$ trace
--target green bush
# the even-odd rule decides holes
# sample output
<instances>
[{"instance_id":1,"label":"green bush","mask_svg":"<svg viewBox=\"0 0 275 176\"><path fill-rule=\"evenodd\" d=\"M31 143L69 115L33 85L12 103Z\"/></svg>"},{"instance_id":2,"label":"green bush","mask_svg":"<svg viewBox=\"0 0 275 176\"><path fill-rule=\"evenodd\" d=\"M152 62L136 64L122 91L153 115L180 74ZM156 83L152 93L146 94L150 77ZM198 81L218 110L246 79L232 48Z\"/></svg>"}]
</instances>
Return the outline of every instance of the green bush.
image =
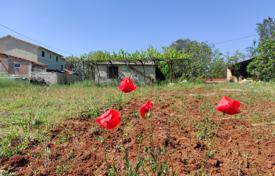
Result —
<instances>
[{"instance_id":1,"label":"green bush","mask_svg":"<svg viewBox=\"0 0 275 176\"><path fill-rule=\"evenodd\" d=\"M257 49L259 56L256 57L248 66L247 70L254 78L265 81L269 81L273 79L275 79L275 40L273 39L269 39L260 43L259 47Z\"/></svg>"}]
</instances>

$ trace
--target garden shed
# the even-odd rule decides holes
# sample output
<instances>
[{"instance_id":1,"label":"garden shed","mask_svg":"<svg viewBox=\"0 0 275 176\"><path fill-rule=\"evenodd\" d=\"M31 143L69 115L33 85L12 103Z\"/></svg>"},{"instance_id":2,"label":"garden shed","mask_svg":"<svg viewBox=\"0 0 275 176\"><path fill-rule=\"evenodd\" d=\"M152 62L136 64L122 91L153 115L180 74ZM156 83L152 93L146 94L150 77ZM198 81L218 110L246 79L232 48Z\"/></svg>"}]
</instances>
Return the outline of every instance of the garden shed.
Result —
<instances>
[{"instance_id":1,"label":"garden shed","mask_svg":"<svg viewBox=\"0 0 275 176\"><path fill-rule=\"evenodd\" d=\"M254 58L250 58L252 59L248 59L237 63L232 66L228 67L227 70L227 81L234 82L238 82L242 80L242 79L246 79L251 76L249 74L247 71L247 66L251 63Z\"/></svg>"},{"instance_id":2,"label":"garden shed","mask_svg":"<svg viewBox=\"0 0 275 176\"><path fill-rule=\"evenodd\" d=\"M124 77L130 77L136 82L142 84L154 82L156 79L157 66L156 63L149 61L151 62L137 62L115 61L110 61L108 62L99 62L95 64L95 82L99 84L109 84L116 83Z\"/></svg>"}]
</instances>

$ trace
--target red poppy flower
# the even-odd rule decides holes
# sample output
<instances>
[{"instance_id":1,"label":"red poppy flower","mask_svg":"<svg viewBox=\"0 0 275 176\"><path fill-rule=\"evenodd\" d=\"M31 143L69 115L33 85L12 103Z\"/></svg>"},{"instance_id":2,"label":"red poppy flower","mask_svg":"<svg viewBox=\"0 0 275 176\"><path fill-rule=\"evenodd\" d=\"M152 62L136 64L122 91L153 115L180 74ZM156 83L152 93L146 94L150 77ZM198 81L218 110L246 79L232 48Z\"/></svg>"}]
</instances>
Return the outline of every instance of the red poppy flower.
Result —
<instances>
[{"instance_id":1,"label":"red poppy flower","mask_svg":"<svg viewBox=\"0 0 275 176\"><path fill-rule=\"evenodd\" d=\"M152 108L152 104L150 100L148 100L145 104L141 105L140 110L140 116L143 118L145 118L145 114Z\"/></svg>"},{"instance_id":2,"label":"red poppy flower","mask_svg":"<svg viewBox=\"0 0 275 176\"><path fill-rule=\"evenodd\" d=\"M128 77L124 77L126 78L123 78L119 86L119 90L125 93L128 93L135 90L136 88L136 87L133 82L133 80Z\"/></svg>"},{"instance_id":3,"label":"red poppy flower","mask_svg":"<svg viewBox=\"0 0 275 176\"><path fill-rule=\"evenodd\" d=\"M96 122L103 127L110 130L117 127L120 124L121 120L121 116L119 111L112 109L109 110L105 112L105 113L101 115L97 118Z\"/></svg>"},{"instance_id":4,"label":"red poppy flower","mask_svg":"<svg viewBox=\"0 0 275 176\"><path fill-rule=\"evenodd\" d=\"M240 104L240 102L236 100L231 100L229 97L225 96L220 100L220 101L216 107L216 110L220 111L227 114L232 115L240 113L240 108L239 110Z\"/></svg>"}]
</instances>

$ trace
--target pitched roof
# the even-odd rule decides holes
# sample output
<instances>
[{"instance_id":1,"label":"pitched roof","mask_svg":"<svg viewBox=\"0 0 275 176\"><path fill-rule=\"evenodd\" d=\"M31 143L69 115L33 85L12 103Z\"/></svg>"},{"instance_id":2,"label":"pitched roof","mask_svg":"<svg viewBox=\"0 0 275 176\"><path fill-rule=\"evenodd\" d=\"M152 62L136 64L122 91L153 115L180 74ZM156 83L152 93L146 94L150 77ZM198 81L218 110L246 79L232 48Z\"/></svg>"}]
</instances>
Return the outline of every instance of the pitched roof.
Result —
<instances>
[{"instance_id":1,"label":"pitched roof","mask_svg":"<svg viewBox=\"0 0 275 176\"><path fill-rule=\"evenodd\" d=\"M15 58L26 62L30 62L35 65L37 65L43 67L47 67L47 65L43 63L39 62L30 61L30 60L22 58L8 54L7 54L1 50L0 51L0 55L5 55L3 56Z\"/></svg>"},{"instance_id":2,"label":"pitched roof","mask_svg":"<svg viewBox=\"0 0 275 176\"><path fill-rule=\"evenodd\" d=\"M0 37L0 41L1 39L10 38L11 38L18 41L25 43L29 45L33 45L32 46L46 50L60 56L62 59L63 56L62 55L48 49L44 47L37 45L21 39L15 37L11 35L5 35L7 36Z\"/></svg>"}]
</instances>

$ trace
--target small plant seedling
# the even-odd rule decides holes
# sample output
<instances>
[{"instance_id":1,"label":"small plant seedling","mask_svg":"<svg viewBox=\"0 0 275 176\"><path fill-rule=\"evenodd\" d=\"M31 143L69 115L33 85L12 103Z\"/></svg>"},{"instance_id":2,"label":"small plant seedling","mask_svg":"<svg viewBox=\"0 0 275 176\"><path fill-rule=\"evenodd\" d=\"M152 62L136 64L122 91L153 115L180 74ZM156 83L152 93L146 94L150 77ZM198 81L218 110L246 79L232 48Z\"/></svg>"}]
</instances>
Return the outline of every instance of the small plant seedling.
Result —
<instances>
[{"instance_id":1,"label":"small plant seedling","mask_svg":"<svg viewBox=\"0 0 275 176\"><path fill-rule=\"evenodd\" d=\"M137 137L137 143L140 144L142 143L143 139L143 132L140 132Z\"/></svg>"},{"instance_id":2,"label":"small plant seedling","mask_svg":"<svg viewBox=\"0 0 275 176\"><path fill-rule=\"evenodd\" d=\"M68 171L71 161L72 158L68 158L64 163L65 164L59 165L57 166L56 171L57 175L63 175Z\"/></svg>"},{"instance_id":3,"label":"small plant seedling","mask_svg":"<svg viewBox=\"0 0 275 176\"><path fill-rule=\"evenodd\" d=\"M138 111L135 111L133 114L134 117L138 119L139 118L139 114Z\"/></svg>"},{"instance_id":4,"label":"small plant seedling","mask_svg":"<svg viewBox=\"0 0 275 176\"><path fill-rule=\"evenodd\" d=\"M122 119L122 123L126 123L126 118L123 114L121 118Z\"/></svg>"},{"instance_id":5,"label":"small plant seedling","mask_svg":"<svg viewBox=\"0 0 275 176\"><path fill-rule=\"evenodd\" d=\"M59 138L59 142L58 140L59 144L61 144L67 142L71 137L69 134L62 134Z\"/></svg>"},{"instance_id":6,"label":"small plant seedling","mask_svg":"<svg viewBox=\"0 0 275 176\"><path fill-rule=\"evenodd\" d=\"M0 176L10 176L15 175L7 171L1 170L0 171Z\"/></svg>"},{"instance_id":7,"label":"small plant seedling","mask_svg":"<svg viewBox=\"0 0 275 176\"><path fill-rule=\"evenodd\" d=\"M108 171L108 176L119 176L118 170L116 166L115 167L114 163Z\"/></svg>"},{"instance_id":8,"label":"small plant seedling","mask_svg":"<svg viewBox=\"0 0 275 176\"><path fill-rule=\"evenodd\" d=\"M214 152L212 149L210 152L209 150L208 156L209 158L213 158L215 153Z\"/></svg>"},{"instance_id":9,"label":"small plant seedling","mask_svg":"<svg viewBox=\"0 0 275 176\"><path fill-rule=\"evenodd\" d=\"M102 143L105 141L104 137L100 136L97 136L96 139Z\"/></svg>"},{"instance_id":10,"label":"small plant seedling","mask_svg":"<svg viewBox=\"0 0 275 176\"><path fill-rule=\"evenodd\" d=\"M197 138L200 140L203 140L210 139L214 136L214 132L213 131L216 126L210 121L208 117L205 117L204 122L203 120L203 124L199 124L195 125L195 129L196 128L200 130L197 134Z\"/></svg>"}]
</instances>

